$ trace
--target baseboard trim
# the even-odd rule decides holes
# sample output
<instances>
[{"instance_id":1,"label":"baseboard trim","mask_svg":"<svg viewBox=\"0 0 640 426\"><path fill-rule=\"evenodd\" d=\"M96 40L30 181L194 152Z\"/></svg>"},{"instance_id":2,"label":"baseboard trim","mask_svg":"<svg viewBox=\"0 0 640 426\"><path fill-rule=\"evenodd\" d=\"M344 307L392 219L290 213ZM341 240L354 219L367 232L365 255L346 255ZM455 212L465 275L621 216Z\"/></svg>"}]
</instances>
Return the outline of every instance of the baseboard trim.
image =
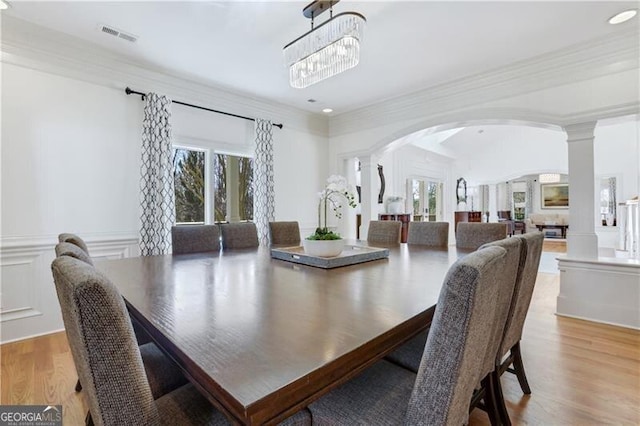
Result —
<instances>
[{"instance_id":1,"label":"baseboard trim","mask_svg":"<svg viewBox=\"0 0 640 426\"><path fill-rule=\"evenodd\" d=\"M17 338L6 341L1 341L0 346L5 346L3 345L8 344L36 338L58 333L67 331L63 328L61 329L44 332Z\"/></svg>"},{"instance_id":2,"label":"baseboard trim","mask_svg":"<svg viewBox=\"0 0 640 426\"><path fill-rule=\"evenodd\" d=\"M587 321L595 323L603 324L622 328L627 329L636 330L640 330L640 327L636 327L626 324L618 323L590 318L585 317L581 316L555 312L556 317L557 316L575 319Z\"/></svg>"}]
</instances>

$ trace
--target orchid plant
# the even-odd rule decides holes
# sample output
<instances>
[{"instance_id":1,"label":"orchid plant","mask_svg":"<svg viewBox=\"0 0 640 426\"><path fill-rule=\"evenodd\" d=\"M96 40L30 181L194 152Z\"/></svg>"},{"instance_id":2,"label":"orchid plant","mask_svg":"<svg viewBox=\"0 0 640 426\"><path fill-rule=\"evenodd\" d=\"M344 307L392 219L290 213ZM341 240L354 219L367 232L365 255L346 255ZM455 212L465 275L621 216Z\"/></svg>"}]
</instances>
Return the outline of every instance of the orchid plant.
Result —
<instances>
[{"instance_id":1,"label":"orchid plant","mask_svg":"<svg viewBox=\"0 0 640 426\"><path fill-rule=\"evenodd\" d=\"M356 207L355 198L351 187L343 176L333 175L327 179L327 185L324 190L318 193L319 198L318 211L318 227L313 235L307 237L307 240L334 240L341 239L340 235L327 229L327 224L328 211L330 207L334 214L338 219L342 218L342 210L344 200L348 206L354 208ZM322 214L324 210L324 224L322 221Z\"/></svg>"}]
</instances>

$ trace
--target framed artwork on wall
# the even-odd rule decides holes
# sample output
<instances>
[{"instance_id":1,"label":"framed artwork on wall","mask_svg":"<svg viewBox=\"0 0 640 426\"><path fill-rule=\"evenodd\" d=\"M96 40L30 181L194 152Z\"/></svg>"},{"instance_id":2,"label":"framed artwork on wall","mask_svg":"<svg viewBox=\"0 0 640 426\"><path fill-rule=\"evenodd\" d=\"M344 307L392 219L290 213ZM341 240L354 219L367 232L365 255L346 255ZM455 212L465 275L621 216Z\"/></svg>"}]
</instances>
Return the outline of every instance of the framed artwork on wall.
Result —
<instances>
[{"instance_id":1,"label":"framed artwork on wall","mask_svg":"<svg viewBox=\"0 0 640 426\"><path fill-rule=\"evenodd\" d=\"M541 207L544 209L567 209L569 206L569 198L568 183L559 183L557 184L541 184Z\"/></svg>"}]
</instances>

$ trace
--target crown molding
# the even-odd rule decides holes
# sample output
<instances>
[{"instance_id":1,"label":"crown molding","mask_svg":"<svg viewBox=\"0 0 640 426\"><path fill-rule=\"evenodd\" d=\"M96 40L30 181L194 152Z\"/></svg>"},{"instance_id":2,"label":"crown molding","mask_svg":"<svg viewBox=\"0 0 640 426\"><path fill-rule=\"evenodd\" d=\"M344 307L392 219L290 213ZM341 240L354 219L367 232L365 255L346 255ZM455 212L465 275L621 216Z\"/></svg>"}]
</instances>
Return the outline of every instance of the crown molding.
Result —
<instances>
[{"instance_id":1,"label":"crown molding","mask_svg":"<svg viewBox=\"0 0 640 426\"><path fill-rule=\"evenodd\" d=\"M597 39L514 63L508 66L450 81L430 88L384 100L372 105L332 117L330 123L330 137L351 133L366 128L376 127L408 120L428 117L462 109L467 109L487 103L555 87L639 68L640 46L638 29L635 28L615 35ZM575 114L571 120L586 121L585 117ZM617 112L600 111L608 117ZM562 117L553 121L562 121Z\"/></svg>"},{"instance_id":2,"label":"crown molding","mask_svg":"<svg viewBox=\"0 0 640 426\"><path fill-rule=\"evenodd\" d=\"M155 91L188 103L201 104L210 108L227 111L240 115L266 118L276 122L282 122L288 128L328 137L328 118L289 106L210 84L191 76L178 74L168 70L161 69L150 64L134 60L73 36L52 30L9 16L2 16L2 37L0 41L1 62L75 79L123 91L127 85L138 91Z\"/></svg>"}]
</instances>

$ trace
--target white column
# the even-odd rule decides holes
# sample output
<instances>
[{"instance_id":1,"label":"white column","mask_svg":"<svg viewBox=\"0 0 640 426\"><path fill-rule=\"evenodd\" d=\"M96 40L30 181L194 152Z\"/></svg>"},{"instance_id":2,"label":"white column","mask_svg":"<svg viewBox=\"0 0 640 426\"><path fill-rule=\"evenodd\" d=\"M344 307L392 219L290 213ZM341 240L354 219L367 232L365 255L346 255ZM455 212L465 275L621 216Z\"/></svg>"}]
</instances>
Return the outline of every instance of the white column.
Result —
<instances>
[{"instance_id":1,"label":"white column","mask_svg":"<svg viewBox=\"0 0 640 426\"><path fill-rule=\"evenodd\" d=\"M226 176L227 198L227 217L229 222L240 222L239 201L239 157L229 155L227 164Z\"/></svg>"},{"instance_id":2,"label":"white column","mask_svg":"<svg viewBox=\"0 0 640 426\"><path fill-rule=\"evenodd\" d=\"M566 126L564 129L567 133L568 153L569 197L569 228L567 234L567 254L569 258L598 259L598 242L595 230L595 195L594 154L594 130L596 125L596 121Z\"/></svg>"},{"instance_id":3,"label":"white column","mask_svg":"<svg viewBox=\"0 0 640 426\"><path fill-rule=\"evenodd\" d=\"M379 182L377 164L377 159L370 155L368 156L359 156L361 167L361 207L362 223L360 229L360 238L365 241L367 236L369 220L377 220L378 202Z\"/></svg>"},{"instance_id":4,"label":"white column","mask_svg":"<svg viewBox=\"0 0 640 426\"><path fill-rule=\"evenodd\" d=\"M489 222L497 222L498 220L497 213L498 207L498 193L496 184L490 184L489 187L489 211L490 213L489 218Z\"/></svg>"}]
</instances>

